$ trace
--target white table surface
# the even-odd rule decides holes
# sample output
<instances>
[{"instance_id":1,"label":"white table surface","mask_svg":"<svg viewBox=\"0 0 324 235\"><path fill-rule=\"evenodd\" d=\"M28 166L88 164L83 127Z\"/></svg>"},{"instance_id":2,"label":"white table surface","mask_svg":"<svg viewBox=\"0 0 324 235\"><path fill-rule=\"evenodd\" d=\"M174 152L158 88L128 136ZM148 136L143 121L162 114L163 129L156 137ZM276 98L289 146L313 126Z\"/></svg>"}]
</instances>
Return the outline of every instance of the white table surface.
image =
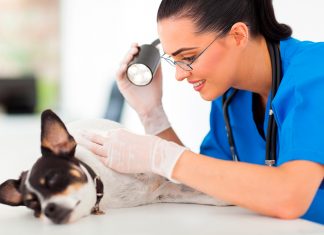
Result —
<instances>
[{"instance_id":1,"label":"white table surface","mask_svg":"<svg viewBox=\"0 0 324 235\"><path fill-rule=\"evenodd\" d=\"M33 217L32 213L24 208L11 208L4 206L0 206L0 234L22 234L45 235L60 234L64 235L75 234L111 234L115 235L124 234L137 235L152 234L166 234L207 235L211 234L232 235L268 235L272 234L281 235L324 235L324 226L302 220L291 220L287 221L260 216L239 207L218 207L197 205L181 204L155 204L151 205L132 208L118 209L112 209L107 211L105 215L98 216L92 215L84 218L72 224L64 225L56 225L45 223Z\"/></svg>"},{"instance_id":2,"label":"white table surface","mask_svg":"<svg viewBox=\"0 0 324 235\"><path fill-rule=\"evenodd\" d=\"M303 220L282 220L261 216L247 210L237 207L218 207L197 205L181 204L155 204L141 207L118 209L110 209L105 215L99 216L92 215L82 219L73 224L65 225L56 225L50 224L35 218L31 211L23 207L11 207L0 204L0 234L16 234L27 235L31 234L39 235L44 234L48 235L55 234L67 235L70 234L108 234L112 235L125 234L167 234L206 235L211 234L232 235L269 235L289 235L324 235L324 226ZM25 116L11 117L0 115L0 183L9 178L17 178L22 170L29 169L40 155L40 124L39 117L31 117Z\"/></svg>"}]
</instances>

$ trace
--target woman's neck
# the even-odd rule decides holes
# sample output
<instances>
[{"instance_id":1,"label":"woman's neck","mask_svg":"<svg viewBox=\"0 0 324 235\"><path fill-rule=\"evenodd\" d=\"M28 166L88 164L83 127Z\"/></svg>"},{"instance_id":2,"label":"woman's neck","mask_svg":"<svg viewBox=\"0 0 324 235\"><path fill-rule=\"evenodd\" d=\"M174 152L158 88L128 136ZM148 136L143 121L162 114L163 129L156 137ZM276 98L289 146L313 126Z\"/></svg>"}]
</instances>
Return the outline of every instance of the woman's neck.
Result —
<instances>
[{"instance_id":1,"label":"woman's neck","mask_svg":"<svg viewBox=\"0 0 324 235\"><path fill-rule=\"evenodd\" d=\"M264 37L256 37L250 41L243 55L242 60L241 68L239 74L241 83L239 89L248 90L259 95L261 99L262 106L265 107L267 102L268 96L271 89L272 79L272 73L270 56L268 50L266 41Z\"/></svg>"}]
</instances>

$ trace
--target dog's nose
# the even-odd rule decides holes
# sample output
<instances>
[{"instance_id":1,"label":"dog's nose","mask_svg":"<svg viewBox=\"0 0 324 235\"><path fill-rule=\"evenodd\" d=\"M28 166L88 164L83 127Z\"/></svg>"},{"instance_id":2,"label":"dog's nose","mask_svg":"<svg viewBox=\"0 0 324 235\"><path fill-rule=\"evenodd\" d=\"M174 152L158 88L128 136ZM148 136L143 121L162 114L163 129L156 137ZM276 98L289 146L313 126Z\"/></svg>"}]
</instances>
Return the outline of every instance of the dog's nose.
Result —
<instances>
[{"instance_id":1,"label":"dog's nose","mask_svg":"<svg viewBox=\"0 0 324 235\"><path fill-rule=\"evenodd\" d=\"M45 216L49 218L53 222L57 224L59 224L67 222L70 216L72 210L58 205L54 203L49 203L46 207L44 211Z\"/></svg>"},{"instance_id":2,"label":"dog's nose","mask_svg":"<svg viewBox=\"0 0 324 235\"><path fill-rule=\"evenodd\" d=\"M56 204L52 203L51 203L47 205L44 212L47 217L52 218L57 212L57 208Z\"/></svg>"}]
</instances>

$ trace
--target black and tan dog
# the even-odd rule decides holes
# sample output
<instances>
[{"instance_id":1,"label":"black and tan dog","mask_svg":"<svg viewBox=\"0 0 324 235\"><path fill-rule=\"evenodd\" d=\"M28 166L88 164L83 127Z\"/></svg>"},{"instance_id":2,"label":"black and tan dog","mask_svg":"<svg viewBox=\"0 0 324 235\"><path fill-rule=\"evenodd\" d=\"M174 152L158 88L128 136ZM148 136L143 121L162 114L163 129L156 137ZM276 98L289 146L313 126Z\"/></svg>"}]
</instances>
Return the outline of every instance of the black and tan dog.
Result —
<instances>
[{"instance_id":1,"label":"black and tan dog","mask_svg":"<svg viewBox=\"0 0 324 235\"><path fill-rule=\"evenodd\" d=\"M78 145L70 133L78 140L80 131L88 130L103 134L108 133L111 129L122 128L118 123L101 119L75 122L68 125L68 129L55 113L49 110L42 112L41 123L41 151L42 155L33 166L31 170L23 172L18 180L10 179L0 185L0 203L12 206L25 206L33 210L36 217L48 219L54 223L59 224L72 222L90 214L100 214L108 208L130 207L159 202L188 203L215 205L225 205L227 204L205 195L181 184L175 184L160 176L153 174L120 174L106 167L90 152Z\"/></svg>"}]
</instances>

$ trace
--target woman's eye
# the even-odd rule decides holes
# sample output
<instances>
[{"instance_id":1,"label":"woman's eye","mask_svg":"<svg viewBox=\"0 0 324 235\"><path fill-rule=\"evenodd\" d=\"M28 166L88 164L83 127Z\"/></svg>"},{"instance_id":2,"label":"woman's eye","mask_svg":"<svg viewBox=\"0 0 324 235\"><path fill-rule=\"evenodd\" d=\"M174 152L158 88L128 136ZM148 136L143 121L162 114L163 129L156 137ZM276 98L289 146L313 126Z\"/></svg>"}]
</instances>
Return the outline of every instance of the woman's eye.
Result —
<instances>
[{"instance_id":1,"label":"woman's eye","mask_svg":"<svg viewBox=\"0 0 324 235\"><path fill-rule=\"evenodd\" d=\"M185 61L191 62L195 60L195 56L190 56L192 57L183 57L182 60Z\"/></svg>"}]
</instances>

